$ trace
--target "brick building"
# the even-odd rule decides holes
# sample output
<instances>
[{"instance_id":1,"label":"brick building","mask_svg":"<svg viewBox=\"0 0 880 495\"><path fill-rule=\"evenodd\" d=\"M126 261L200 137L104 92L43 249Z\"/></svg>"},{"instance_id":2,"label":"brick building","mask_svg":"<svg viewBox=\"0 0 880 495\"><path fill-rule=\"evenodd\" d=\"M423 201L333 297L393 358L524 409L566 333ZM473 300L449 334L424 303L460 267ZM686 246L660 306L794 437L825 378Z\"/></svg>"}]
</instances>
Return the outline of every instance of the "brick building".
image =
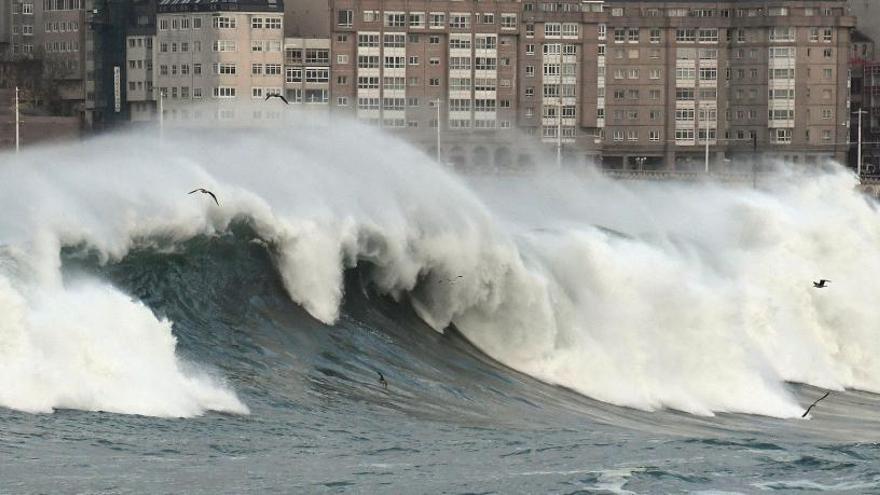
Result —
<instances>
[{"instance_id":1,"label":"brick building","mask_svg":"<svg viewBox=\"0 0 880 495\"><path fill-rule=\"evenodd\" d=\"M444 159L462 166L493 167L527 165L533 160L515 128L552 147L561 143L565 160L577 163L598 158L608 167L690 169L703 166L707 138L712 167L751 158L754 144L766 156L806 162L844 157L847 145L849 36L855 20L846 14L843 0L638 1L633 0L538 2L500 2L332 0L332 108L406 135L433 153L437 101L441 105L439 123L445 136Z\"/></svg>"}]
</instances>

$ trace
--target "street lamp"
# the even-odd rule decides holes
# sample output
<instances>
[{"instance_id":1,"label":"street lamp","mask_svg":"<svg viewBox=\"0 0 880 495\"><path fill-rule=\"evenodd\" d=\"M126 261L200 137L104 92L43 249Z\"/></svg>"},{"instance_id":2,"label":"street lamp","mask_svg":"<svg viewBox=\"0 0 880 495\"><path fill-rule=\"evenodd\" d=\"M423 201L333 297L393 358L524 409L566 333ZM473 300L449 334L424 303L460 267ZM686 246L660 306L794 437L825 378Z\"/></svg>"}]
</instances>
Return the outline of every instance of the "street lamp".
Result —
<instances>
[{"instance_id":1,"label":"street lamp","mask_svg":"<svg viewBox=\"0 0 880 495\"><path fill-rule=\"evenodd\" d=\"M20 116L19 93L19 88L17 85L15 88L15 147L16 153L20 152Z\"/></svg>"},{"instance_id":2,"label":"street lamp","mask_svg":"<svg viewBox=\"0 0 880 495\"><path fill-rule=\"evenodd\" d=\"M861 108L853 113L853 115L858 115L857 157L857 175L861 181L862 159L862 115L869 113Z\"/></svg>"},{"instance_id":3,"label":"street lamp","mask_svg":"<svg viewBox=\"0 0 880 495\"><path fill-rule=\"evenodd\" d=\"M440 107L442 99L438 98L433 100L435 105L437 114L436 125L436 159L438 163L442 165L441 156L441 109Z\"/></svg>"}]
</instances>

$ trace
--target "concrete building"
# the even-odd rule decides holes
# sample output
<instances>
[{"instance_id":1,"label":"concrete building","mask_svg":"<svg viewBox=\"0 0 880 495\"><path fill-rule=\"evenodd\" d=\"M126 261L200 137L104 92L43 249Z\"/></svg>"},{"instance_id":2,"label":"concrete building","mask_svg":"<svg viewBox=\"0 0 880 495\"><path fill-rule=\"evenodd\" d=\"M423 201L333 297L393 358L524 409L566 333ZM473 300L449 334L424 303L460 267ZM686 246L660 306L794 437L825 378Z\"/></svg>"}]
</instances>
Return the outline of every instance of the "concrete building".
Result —
<instances>
[{"instance_id":1,"label":"concrete building","mask_svg":"<svg viewBox=\"0 0 880 495\"><path fill-rule=\"evenodd\" d=\"M806 162L845 157L847 146L849 34L855 20L846 14L844 0L774 0L707 1L609 0L605 2L500 2L332 0L332 90L334 109L407 135L433 152L437 119L432 102L441 101L440 126L451 144L443 149L444 160L464 166L527 166L532 159L522 149L518 133L507 131L518 127L551 149L562 141L563 159L577 164L599 156L607 167L703 169L708 139L710 161L714 167L752 160L755 144L764 156Z\"/></svg>"},{"instance_id":2,"label":"concrete building","mask_svg":"<svg viewBox=\"0 0 880 495\"><path fill-rule=\"evenodd\" d=\"M18 85L23 87L29 97L51 107L53 112L62 115L83 115L85 100L84 82L86 73L85 54L85 35L86 29L85 14L86 0L2 0L4 14L0 20L0 58L5 66L0 82L2 86Z\"/></svg>"},{"instance_id":3,"label":"concrete building","mask_svg":"<svg viewBox=\"0 0 880 495\"><path fill-rule=\"evenodd\" d=\"M202 2L182 3L172 0L161 0L158 5L156 38L153 44L153 85L156 89L154 98L162 97L166 121L185 121L207 117L204 113L206 106L218 120L231 123L242 116L236 102L247 100L263 100L267 95L282 94L285 86L284 57L283 3L273 0L239 0L235 2Z\"/></svg>"}]
</instances>

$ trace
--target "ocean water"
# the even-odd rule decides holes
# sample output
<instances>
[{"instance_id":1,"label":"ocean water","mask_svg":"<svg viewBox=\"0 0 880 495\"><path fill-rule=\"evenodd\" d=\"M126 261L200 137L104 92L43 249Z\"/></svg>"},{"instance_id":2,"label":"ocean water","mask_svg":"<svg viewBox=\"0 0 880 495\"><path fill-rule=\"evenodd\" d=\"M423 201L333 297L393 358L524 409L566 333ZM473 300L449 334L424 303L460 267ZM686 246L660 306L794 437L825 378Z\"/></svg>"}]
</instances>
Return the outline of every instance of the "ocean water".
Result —
<instances>
[{"instance_id":1,"label":"ocean water","mask_svg":"<svg viewBox=\"0 0 880 495\"><path fill-rule=\"evenodd\" d=\"M317 130L170 136L159 144L151 135L119 134L78 144L0 155L0 493L738 493L783 492L880 493L880 309L874 301L880 279L880 216L874 203L854 191L855 179L838 166L806 171L784 167L754 190L746 185L618 183L589 172L534 171L513 176L459 177L434 165L428 156L370 129L342 123L329 133ZM208 196L186 193L198 186L213 190L220 200L219 208ZM804 409L828 389L832 394L801 419ZM832 279L829 289L815 290L810 281Z\"/></svg>"}]
</instances>

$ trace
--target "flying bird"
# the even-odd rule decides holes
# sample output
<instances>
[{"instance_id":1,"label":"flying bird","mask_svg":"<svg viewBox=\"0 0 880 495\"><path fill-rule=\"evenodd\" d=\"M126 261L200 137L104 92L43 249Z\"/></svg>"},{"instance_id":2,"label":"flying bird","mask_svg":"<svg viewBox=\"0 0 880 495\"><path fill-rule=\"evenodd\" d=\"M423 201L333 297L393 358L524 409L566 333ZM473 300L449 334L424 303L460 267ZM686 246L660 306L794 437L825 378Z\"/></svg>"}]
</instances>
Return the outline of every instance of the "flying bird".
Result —
<instances>
[{"instance_id":1,"label":"flying bird","mask_svg":"<svg viewBox=\"0 0 880 495\"><path fill-rule=\"evenodd\" d=\"M220 206L217 198L215 194L212 192L206 189L202 188L198 188L194 190L189 192L188 194L192 194L196 192L201 192L201 193L210 195L218 206Z\"/></svg>"},{"instance_id":2,"label":"flying bird","mask_svg":"<svg viewBox=\"0 0 880 495\"><path fill-rule=\"evenodd\" d=\"M830 393L830 392L831 391L827 392L820 398L815 401L808 407L804 413L803 412L802 418L805 418L812 408L819 402L827 397Z\"/></svg>"},{"instance_id":3,"label":"flying bird","mask_svg":"<svg viewBox=\"0 0 880 495\"><path fill-rule=\"evenodd\" d=\"M387 390L388 385L382 373L377 371L378 375L379 375L379 379L378 381L380 385L381 385Z\"/></svg>"},{"instance_id":4,"label":"flying bird","mask_svg":"<svg viewBox=\"0 0 880 495\"><path fill-rule=\"evenodd\" d=\"M816 288L824 288L828 286L826 285L832 282L830 280L822 279L821 279L820 280L819 282L813 282L813 287Z\"/></svg>"},{"instance_id":5,"label":"flying bird","mask_svg":"<svg viewBox=\"0 0 880 495\"><path fill-rule=\"evenodd\" d=\"M458 275L455 279L451 278L447 279L442 279L438 280L438 283L443 283L445 282L450 283L454 283L456 280L457 279L463 278L463 275Z\"/></svg>"},{"instance_id":6,"label":"flying bird","mask_svg":"<svg viewBox=\"0 0 880 495\"><path fill-rule=\"evenodd\" d=\"M289 103L287 99L281 94L267 94L264 100L264 101L268 101L269 99L274 97L276 98L280 98L284 103L289 105Z\"/></svg>"}]
</instances>

